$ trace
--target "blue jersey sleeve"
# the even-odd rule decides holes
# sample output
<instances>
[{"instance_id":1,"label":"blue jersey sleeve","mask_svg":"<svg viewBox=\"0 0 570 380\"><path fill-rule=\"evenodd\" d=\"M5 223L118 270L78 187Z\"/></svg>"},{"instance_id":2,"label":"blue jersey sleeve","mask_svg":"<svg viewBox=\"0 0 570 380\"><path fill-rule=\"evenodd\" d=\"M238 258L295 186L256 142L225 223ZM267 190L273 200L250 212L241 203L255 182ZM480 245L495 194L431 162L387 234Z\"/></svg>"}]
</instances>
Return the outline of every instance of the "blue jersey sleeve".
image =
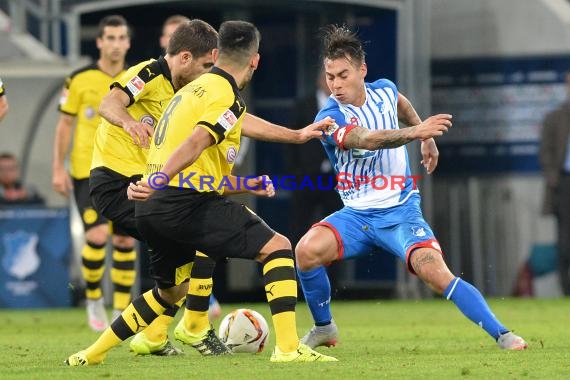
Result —
<instances>
[{"instance_id":1,"label":"blue jersey sleeve","mask_svg":"<svg viewBox=\"0 0 570 380\"><path fill-rule=\"evenodd\" d=\"M338 146L338 144L335 140L333 136L336 131L340 128L344 128L348 123L344 114L340 110L335 102L331 98L322 110L321 109L315 118L315 123L326 118L327 117L331 117L335 122L337 124L322 133L324 138L322 141L324 145L333 145Z\"/></svg>"},{"instance_id":2,"label":"blue jersey sleeve","mask_svg":"<svg viewBox=\"0 0 570 380\"><path fill-rule=\"evenodd\" d=\"M381 78L370 84L372 87L376 89L381 88L385 88L387 87L391 89L395 93L393 94L398 94L398 90L395 84L391 81L389 79Z\"/></svg>"}]
</instances>

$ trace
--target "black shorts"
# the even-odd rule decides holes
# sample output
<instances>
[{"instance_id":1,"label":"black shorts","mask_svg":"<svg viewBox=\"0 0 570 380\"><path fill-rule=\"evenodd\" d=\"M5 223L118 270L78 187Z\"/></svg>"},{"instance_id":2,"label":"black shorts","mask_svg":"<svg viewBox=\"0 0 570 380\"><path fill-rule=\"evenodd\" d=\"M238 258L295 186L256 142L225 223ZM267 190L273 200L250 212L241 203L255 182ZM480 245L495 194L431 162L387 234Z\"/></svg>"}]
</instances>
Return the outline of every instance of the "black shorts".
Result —
<instances>
[{"instance_id":1,"label":"black shorts","mask_svg":"<svg viewBox=\"0 0 570 380\"><path fill-rule=\"evenodd\" d=\"M83 223L84 231L87 231L92 228L108 222L103 216L94 206L90 197L89 190L89 178L81 179L72 178L74 195L77 207Z\"/></svg>"},{"instance_id":2,"label":"black shorts","mask_svg":"<svg viewBox=\"0 0 570 380\"><path fill-rule=\"evenodd\" d=\"M143 240L136 227L135 216L135 208L134 201L128 200L127 195L127 189L130 183L140 180L142 176L138 175L127 177L108 168L99 167L91 170L89 184L89 190L92 202L96 209L106 218L112 221L114 234L130 236L138 240Z\"/></svg>"},{"instance_id":3,"label":"black shorts","mask_svg":"<svg viewBox=\"0 0 570 380\"><path fill-rule=\"evenodd\" d=\"M137 202L136 207L137 227L151 248L151 274L160 288L174 287L176 268L193 260L196 250L203 252L216 261L228 257L235 258L254 259L259 253L262 247L276 234L264 221L245 206L229 200L214 192L201 193L194 190L186 189L167 188L167 189L155 192L150 200L145 202Z\"/></svg>"}]
</instances>

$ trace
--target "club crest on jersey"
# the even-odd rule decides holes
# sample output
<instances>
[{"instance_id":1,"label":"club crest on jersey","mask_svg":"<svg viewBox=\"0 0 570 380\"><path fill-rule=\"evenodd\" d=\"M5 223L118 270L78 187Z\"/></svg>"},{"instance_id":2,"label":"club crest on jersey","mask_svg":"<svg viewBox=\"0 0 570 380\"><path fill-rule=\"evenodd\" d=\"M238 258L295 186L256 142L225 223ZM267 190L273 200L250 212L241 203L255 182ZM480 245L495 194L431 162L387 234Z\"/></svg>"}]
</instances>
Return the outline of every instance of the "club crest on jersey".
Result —
<instances>
[{"instance_id":1,"label":"club crest on jersey","mask_svg":"<svg viewBox=\"0 0 570 380\"><path fill-rule=\"evenodd\" d=\"M237 157L237 151L235 147L232 146L228 148L227 155L227 162L231 164L233 164L235 161Z\"/></svg>"},{"instance_id":2,"label":"club crest on jersey","mask_svg":"<svg viewBox=\"0 0 570 380\"><path fill-rule=\"evenodd\" d=\"M424 227L414 226L409 227L411 228L413 235L417 237L421 237L426 236L426 233Z\"/></svg>"},{"instance_id":3,"label":"club crest on jersey","mask_svg":"<svg viewBox=\"0 0 570 380\"><path fill-rule=\"evenodd\" d=\"M147 114L145 114L140 118L140 122L152 126L150 127L154 127L155 121L153 117Z\"/></svg>"},{"instance_id":4,"label":"club crest on jersey","mask_svg":"<svg viewBox=\"0 0 570 380\"><path fill-rule=\"evenodd\" d=\"M85 110L85 116L87 119L91 119L96 116L96 112L94 108L90 106L88 106Z\"/></svg>"},{"instance_id":5,"label":"club crest on jersey","mask_svg":"<svg viewBox=\"0 0 570 380\"><path fill-rule=\"evenodd\" d=\"M229 130L230 129L236 124L237 120L237 119L234 113L229 109L228 109L219 117L217 121L225 130Z\"/></svg>"},{"instance_id":6,"label":"club crest on jersey","mask_svg":"<svg viewBox=\"0 0 570 380\"><path fill-rule=\"evenodd\" d=\"M135 76L127 83L127 87L133 96L135 96L139 94L143 89L145 85L145 83L139 76Z\"/></svg>"}]
</instances>

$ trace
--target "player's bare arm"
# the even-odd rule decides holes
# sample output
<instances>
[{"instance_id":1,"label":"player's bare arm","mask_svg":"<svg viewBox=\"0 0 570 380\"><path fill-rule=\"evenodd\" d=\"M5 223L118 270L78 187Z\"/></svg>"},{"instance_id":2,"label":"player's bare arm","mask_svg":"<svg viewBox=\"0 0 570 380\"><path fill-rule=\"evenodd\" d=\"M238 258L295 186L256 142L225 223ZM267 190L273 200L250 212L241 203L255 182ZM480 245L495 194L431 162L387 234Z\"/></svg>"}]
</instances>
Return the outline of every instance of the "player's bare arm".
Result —
<instances>
[{"instance_id":1,"label":"player's bare arm","mask_svg":"<svg viewBox=\"0 0 570 380\"><path fill-rule=\"evenodd\" d=\"M8 112L9 108L9 106L7 98L5 95L1 95L3 96L0 96L0 122L1 122Z\"/></svg>"},{"instance_id":2,"label":"player's bare arm","mask_svg":"<svg viewBox=\"0 0 570 380\"><path fill-rule=\"evenodd\" d=\"M100 115L112 124L121 127L132 137L134 144L138 145L145 148L149 148L149 139L153 133L153 128L149 125L136 120L128 113L127 108L130 102L130 98L125 92L120 89L115 87L104 97L100 105L99 110Z\"/></svg>"},{"instance_id":3,"label":"player's bare arm","mask_svg":"<svg viewBox=\"0 0 570 380\"><path fill-rule=\"evenodd\" d=\"M334 122L331 118L327 118L315 123L309 125L299 130L294 130L272 123L253 115L246 113L242 126L242 135L258 140L270 142L302 144L314 138L320 138L322 135L322 131L331 126Z\"/></svg>"},{"instance_id":4,"label":"player's bare arm","mask_svg":"<svg viewBox=\"0 0 570 380\"><path fill-rule=\"evenodd\" d=\"M275 189L268 175L264 175L255 177L238 177L231 175L228 176L231 186L228 186L224 192L225 195L228 195L244 193L249 193L257 196L268 197L273 197L275 194Z\"/></svg>"},{"instance_id":5,"label":"player's bare arm","mask_svg":"<svg viewBox=\"0 0 570 380\"><path fill-rule=\"evenodd\" d=\"M398 120L403 123L407 127L409 127L417 125L421 123L421 119L417 113L415 109L409 100L405 96L398 92L397 108L398 112Z\"/></svg>"},{"instance_id":6,"label":"player's bare arm","mask_svg":"<svg viewBox=\"0 0 570 380\"><path fill-rule=\"evenodd\" d=\"M373 150L384 148L393 148L401 146L418 139L423 140L442 135L451 127L451 115L445 114L439 114L430 117L419 124L409 128L390 130L369 130L365 128L357 126L349 130L344 137L342 144L345 149L353 149L351 148Z\"/></svg>"},{"instance_id":7,"label":"player's bare arm","mask_svg":"<svg viewBox=\"0 0 570 380\"><path fill-rule=\"evenodd\" d=\"M55 191L66 197L69 195L69 192L73 187L71 179L65 167L65 160L70 145L75 118L75 117L67 114L61 113L56 128L53 150L52 175L52 185Z\"/></svg>"}]
</instances>

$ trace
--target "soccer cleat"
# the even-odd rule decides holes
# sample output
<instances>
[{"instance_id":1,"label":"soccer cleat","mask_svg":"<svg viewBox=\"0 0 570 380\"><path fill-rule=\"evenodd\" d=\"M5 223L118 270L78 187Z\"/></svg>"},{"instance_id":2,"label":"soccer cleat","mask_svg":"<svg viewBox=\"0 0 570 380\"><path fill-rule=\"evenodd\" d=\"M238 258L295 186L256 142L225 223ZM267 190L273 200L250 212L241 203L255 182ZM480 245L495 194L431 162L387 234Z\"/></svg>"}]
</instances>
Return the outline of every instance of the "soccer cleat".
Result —
<instances>
[{"instance_id":1,"label":"soccer cleat","mask_svg":"<svg viewBox=\"0 0 570 380\"><path fill-rule=\"evenodd\" d=\"M184 321L182 318L174 330L175 338L185 344L191 345L193 347L204 356L215 355L222 355L231 354L230 350L219 338L212 327L197 335L192 334L187 331L184 326Z\"/></svg>"},{"instance_id":2,"label":"soccer cleat","mask_svg":"<svg viewBox=\"0 0 570 380\"><path fill-rule=\"evenodd\" d=\"M68 357L64 362L66 365L71 366L85 366L99 364L103 361L96 362L92 361L90 361L87 359L85 351L80 351Z\"/></svg>"},{"instance_id":3,"label":"soccer cleat","mask_svg":"<svg viewBox=\"0 0 570 380\"><path fill-rule=\"evenodd\" d=\"M173 356L180 355L184 354L182 350L174 346L168 339L164 341L157 343L150 341L142 331L134 336L129 345L131 350L138 355Z\"/></svg>"},{"instance_id":4,"label":"soccer cleat","mask_svg":"<svg viewBox=\"0 0 570 380\"><path fill-rule=\"evenodd\" d=\"M211 294L208 312L208 317L210 322L213 321L221 316L221 311L222 313L221 307L219 303L216 298L212 295Z\"/></svg>"},{"instance_id":5,"label":"soccer cleat","mask_svg":"<svg viewBox=\"0 0 570 380\"><path fill-rule=\"evenodd\" d=\"M516 335L512 332L507 332L507 333L500 335L497 341L498 344L501 349L512 350L524 350L529 346L522 337Z\"/></svg>"},{"instance_id":6,"label":"soccer cleat","mask_svg":"<svg viewBox=\"0 0 570 380\"><path fill-rule=\"evenodd\" d=\"M97 332L101 332L105 330L109 325L104 304L103 297L95 300L91 299L87 299L86 304L87 313L88 317L88 323L91 329Z\"/></svg>"},{"instance_id":7,"label":"soccer cleat","mask_svg":"<svg viewBox=\"0 0 570 380\"><path fill-rule=\"evenodd\" d=\"M323 326L315 326L301 339L301 343L306 345L313 349L319 346L324 346L328 347L335 346L338 340L338 330L336 325L334 321L331 321L331 323L327 325Z\"/></svg>"},{"instance_id":8,"label":"soccer cleat","mask_svg":"<svg viewBox=\"0 0 570 380\"><path fill-rule=\"evenodd\" d=\"M304 344L300 343L297 349L294 351L286 353L281 352L279 348L276 345L270 359L271 362L317 362L315 361L324 362L334 362L339 360L336 358L322 354L312 349L308 346Z\"/></svg>"}]
</instances>

